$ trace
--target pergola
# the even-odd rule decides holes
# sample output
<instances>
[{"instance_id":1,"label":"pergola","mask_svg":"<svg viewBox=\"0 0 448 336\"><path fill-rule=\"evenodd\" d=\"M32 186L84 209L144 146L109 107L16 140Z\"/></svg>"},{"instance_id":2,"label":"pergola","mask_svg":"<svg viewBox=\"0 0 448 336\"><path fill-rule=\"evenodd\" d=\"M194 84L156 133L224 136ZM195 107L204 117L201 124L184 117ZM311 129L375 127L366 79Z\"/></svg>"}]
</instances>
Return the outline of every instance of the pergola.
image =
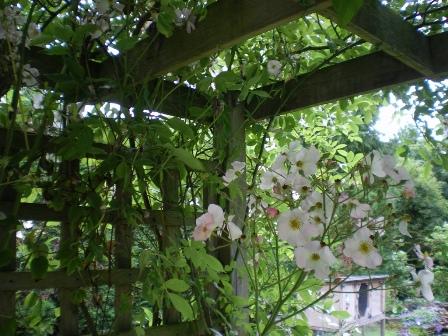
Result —
<instances>
[{"instance_id":1,"label":"pergola","mask_svg":"<svg viewBox=\"0 0 448 336\"><path fill-rule=\"evenodd\" d=\"M216 140L215 149L225 152L228 159L222 162L203 162L211 169L222 171L228 162L245 159L245 129L248 124L300 109L318 105L400 84L414 82L427 78L433 79L442 78L448 74L448 33L425 36L400 16L376 0L365 0L362 8L346 28L363 39L379 47L380 51L329 66L286 82L279 82L263 89L272 93L281 88L282 94L265 99L254 99L247 105L239 103L229 94L234 107L226 118L231 128L220 127L220 121L216 122L215 137L228 139L226 144ZM157 83L157 78L223 49L228 48L273 28L315 12L337 22L336 15L329 0L300 1L290 0L223 0L210 5L206 17L191 34L179 29L171 38L158 37L150 46L147 40L142 40L126 53L127 65L125 74L122 54L99 64L91 62L83 65L94 78L119 78L125 75L132 79L138 90L151 91ZM132 228L115 209L106 209L104 221L115 224L115 251L116 269L83 271L69 276L65 270L50 272L42 279L36 280L27 272L17 272L15 257L8 265L0 267L0 326L15 314L16 291L24 290L54 288L58 289L61 308L60 331L62 335L78 335L78 308L69 298L75 288L97 285L115 285L116 333L131 334L132 326L131 308L124 312L122 306L132 301L131 292L132 286L142 275L139 269L131 268ZM70 230L68 210L56 210L43 203L21 203L16 192L10 188L3 188L0 197L0 211L18 220L55 221L61 222L61 247L77 240ZM163 211L151 211L145 220L148 225L163 225L164 247L172 246L179 239L180 221L192 226L195 218L184 218L176 203L179 197L176 191L181 179L175 171L168 171L160 188L163 199ZM164 81L163 85L173 92L162 100L157 97L144 108L169 115L196 120L185 107L184 100L193 101L195 106L207 106L210 98L185 85ZM54 137L16 130L0 129L0 146L5 153L22 150L29 144L37 144L37 151L55 153L58 149ZM39 48L33 47L26 53L27 62L38 69L47 88L58 90L51 74L58 73L64 66L64 57L47 55ZM77 97L65 96L69 100L82 99L89 102L110 101L131 108L135 99L132 92L125 95L114 88L98 87L93 91L80 87ZM168 311L163 325L148 331L148 335L172 335L201 334L202 327L194 322L180 323L178 314ZM231 196L229 206L235 215L237 224L242 225L246 208L245 181L239 180L243 193ZM6 246L13 256L17 252L16 240L9 238L16 233L16 221L8 221L0 227L0 246ZM130 147L96 143L94 147L99 149L98 154L87 154L102 161L108 153L119 151L126 156ZM247 280L235 273L233 279L235 294L247 296ZM212 185L204 185L204 203L213 203L217 197ZM237 247L233 246L226 252L220 252L219 258L225 265L234 257ZM118 181L116 197L118 203L131 202ZM9 90L11 82L4 78L0 82L1 96ZM88 214L89 208L80 206L77 211ZM68 162L67 174L77 167ZM211 120L215 116L211 113L203 118Z\"/></svg>"}]
</instances>

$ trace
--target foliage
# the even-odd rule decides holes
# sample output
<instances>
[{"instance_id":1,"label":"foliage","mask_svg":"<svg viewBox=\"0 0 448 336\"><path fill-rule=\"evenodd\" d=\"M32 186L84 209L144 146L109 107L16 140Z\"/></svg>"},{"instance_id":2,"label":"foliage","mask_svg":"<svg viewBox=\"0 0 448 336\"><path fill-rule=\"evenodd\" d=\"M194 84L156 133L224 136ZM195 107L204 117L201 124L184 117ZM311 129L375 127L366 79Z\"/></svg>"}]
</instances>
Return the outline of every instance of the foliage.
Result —
<instances>
[{"instance_id":1,"label":"foliage","mask_svg":"<svg viewBox=\"0 0 448 336\"><path fill-rule=\"evenodd\" d=\"M94 273L121 268L137 270L139 281L133 290L133 306L129 294L121 295L108 285L70 291L70 300L80 308L80 333L110 334L114 326L113 301L124 313L131 312L136 333L143 334L148 328L180 322L196 322L231 335L238 329L263 335L310 335L305 310L312 307L344 320L348 313L334 310L328 293L320 293L326 275L336 287L344 275L373 269L379 261L378 249L388 263L382 270L395 270L407 261L403 254L390 252L397 244L407 246L397 232L397 214L387 196L393 192L397 198L408 179L394 164L384 176L373 173L373 160L387 161L373 151L381 146L368 128L385 96L378 92L280 116L278 106L269 120L254 122L260 105L275 96L286 103L283 82L332 64L364 55L377 48L344 29L363 2L332 1L342 27L314 13L161 76L146 78L146 69L140 69L140 52L146 48L159 49L159 44L184 30L189 34L207 17L207 9L215 0L191 1L20 1L0 1L0 126L5 133L0 161L0 196L9 208L0 214L0 271L27 271L36 282L59 268L69 275L88 274L89 282L95 282ZM288 237L279 237L280 217L268 216L267 208L284 214L310 203L312 189L325 200L306 209L307 220L323 220L315 225L319 230L307 238L344 261L315 268L299 264L298 242L285 243ZM57 332L55 326L60 316L60 304L53 291L18 293L17 317L10 320L4 335L15 333L45 335ZM402 212L413 214L411 232L421 239L446 218L446 201L435 177L425 180L416 176L417 198L396 203ZM290 181L280 186L276 181L271 188L262 188L260 172L271 172L273 160L286 153L299 156L312 149L320 149L314 173L305 173L290 157L282 163L288 175L301 179L309 190L299 189ZM427 137L435 150L423 149L409 167L413 167L437 152L432 161L444 168L444 144L435 142L430 133ZM17 221L23 202L42 204L37 217L51 220ZM233 293L237 277L248 277L250 292L245 298ZM371 256L367 261L346 247L361 241L359 230ZM206 243L190 239L200 225L214 225ZM208 206L213 203L227 213L219 225L209 218ZM437 259L436 278L445 272L441 250L433 249ZM396 149L400 157L411 157L409 142ZM246 163L240 171L231 165L238 159ZM239 112L244 114L247 124L234 121ZM401 8L403 1L390 1L390 8ZM10 242L17 242L17 264ZM110 64L110 69L99 71L99 63ZM222 181L222 175L236 178L234 182ZM445 232L437 232L433 240L442 239ZM441 294L442 287L436 282L436 293ZM226 174L230 166L239 171ZM244 126L246 134L237 133Z\"/></svg>"}]
</instances>

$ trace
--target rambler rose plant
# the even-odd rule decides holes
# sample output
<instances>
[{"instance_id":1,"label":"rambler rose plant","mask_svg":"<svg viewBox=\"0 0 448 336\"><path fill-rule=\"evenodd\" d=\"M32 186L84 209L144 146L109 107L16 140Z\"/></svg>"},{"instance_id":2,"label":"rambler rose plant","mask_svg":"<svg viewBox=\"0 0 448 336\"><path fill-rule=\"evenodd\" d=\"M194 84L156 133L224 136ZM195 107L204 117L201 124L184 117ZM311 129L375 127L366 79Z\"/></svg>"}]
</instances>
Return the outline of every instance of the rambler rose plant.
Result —
<instances>
[{"instance_id":1,"label":"rambler rose plant","mask_svg":"<svg viewBox=\"0 0 448 336\"><path fill-rule=\"evenodd\" d=\"M401 197L408 198L415 196L414 186L409 173L390 155L383 155L376 150L358 158L357 162L349 164L320 151L314 146L305 146L293 141L287 150L279 154L270 166L264 167L260 175L258 188L251 190L243 232L226 216L220 206L211 203L207 212L199 217L193 235L194 240L208 240L213 234L220 235L226 230L231 240L237 239L241 251L246 250L246 269L241 271L247 273L253 292L253 301L257 331L263 336L275 325L316 305L350 274L372 272L382 264L381 245L393 243L387 236L393 229L409 239L411 235L408 230L409 216L397 216L393 207L394 194L390 190L399 188ZM429 266L417 274L412 272L413 277L420 287L422 295L429 300L433 300L430 287L433 275ZM230 187L246 168L243 162L233 162L223 177L223 184ZM305 285L314 293L312 299L305 300L303 307L286 308L290 297L303 298ZM270 303L262 298L267 286L272 297L272 289L277 288L277 303ZM330 292L318 293L323 281L330 283ZM295 268L291 268L289 260L294 260Z\"/></svg>"}]
</instances>

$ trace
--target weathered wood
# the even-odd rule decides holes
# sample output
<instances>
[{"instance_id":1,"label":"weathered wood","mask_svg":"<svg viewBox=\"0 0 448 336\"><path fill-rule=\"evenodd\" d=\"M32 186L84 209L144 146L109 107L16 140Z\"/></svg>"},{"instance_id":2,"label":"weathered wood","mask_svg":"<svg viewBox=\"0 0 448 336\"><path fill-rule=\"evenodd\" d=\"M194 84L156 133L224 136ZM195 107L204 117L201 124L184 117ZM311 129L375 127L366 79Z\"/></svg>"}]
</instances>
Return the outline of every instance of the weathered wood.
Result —
<instances>
[{"instance_id":1,"label":"weathered wood","mask_svg":"<svg viewBox=\"0 0 448 336\"><path fill-rule=\"evenodd\" d=\"M118 215L113 224L115 224L115 246L114 250L115 262L115 267L119 269L131 269L132 263L133 228L127 218L126 213L131 208L132 202L132 186L124 180L120 179L116 185L115 201L119 209ZM128 284L115 285L115 299L114 303L115 311L114 329L116 333L130 331L132 328L132 316L133 308L132 285Z\"/></svg>"},{"instance_id":2,"label":"weathered wood","mask_svg":"<svg viewBox=\"0 0 448 336\"><path fill-rule=\"evenodd\" d=\"M75 291L71 289L62 288L58 290L58 294L60 309L59 328L61 335L68 336L75 336L79 335L79 326L78 305L74 303L74 299ZM59 253L69 258L78 258L78 248L76 242L78 238L78 223L66 220L60 224L60 236ZM79 180L79 160L61 162L61 173L67 181L74 182ZM77 204L79 200L75 191L74 183L70 183L68 188L66 191L70 193L70 198L69 202L72 204ZM61 267L61 271L65 271L65 267Z\"/></svg>"},{"instance_id":3,"label":"weathered wood","mask_svg":"<svg viewBox=\"0 0 448 336\"><path fill-rule=\"evenodd\" d=\"M13 130L12 150L26 150L27 146L32 145L37 139L38 135L33 132L24 132L20 130ZM43 135L41 141L41 147L45 152L50 153L56 153L59 147L53 142L57 137L55 136ZM100 143L94 143L93 148L105 152L106 154L94 154L90 153L86 154L86 158L93 158L100 159L105 158L107 154L114 151L114 146ZM7 129L3 128L0 128L0 148L3 148L5 143L4 143L7 132Z\"/></svg>"},{"instance_id":4,"label":"weathered wood","mask_svg":"<svg viewBox=\"0 0 448 336\"><path fill-rule=\"evenodd\" d=\"M103 66L96 62L89 62L88 67L88 72L92 78L101 78L109 81L106 89L103 80L95 88L96 82L92 80L90 88L83 83L79 83L79 88L76 98L66 94L65 102L76 102L83 101L91 103L106 102L112 102L128 108L133 107L138 103L144 104L144 109L155 111L175 116L195 119L198 117L189 115L188 107L193 106L197 106L202 107L207 105L208 98L189 87L182 84L178 84L168 81L153 81L139 85L133 85L132 89L120 88L116 87L117 82L114 78L113 67ZM45 54L45 49L38 47L32 47L26 50L26 62L38 69L40 74L39 79L47 85L58 91L64 90L64 88L56 85L57 84L51 75L60 74L64 66L64 57L57 55L49 55ZM143 103L140 99L143 95L145 99Z\"/></svg>"},{"instance_id":5,"label":"weathered wood","mask_svg":"<svg viewBox=\"0 0 448 336\"><path fill-rule=\"evenodd\" d=\"M136 155L135 150L125 146L116 146L111 144L107 144L95 142L92 147L95 153L87 153L84 158L91 158L99 160L102 160L110 156L111 153L115 153L122 157L128 157L134 160ZM20 150L24 150L31 144L36 143L38 135L33 132L24 132L21 130L13 130L13 137L11 150ZM57 153L59 148L55 143L55 141L58 137L54 135L51 136L47 135L43 135L41 141L41 151L47 153ZM3 128L0 128L0 149L4 148L7 129ZM200 159L201 162L205 169L215 169L216 163L206 160ZM146 146L145 151L149 151L152 149ZM187 166L186 169L193 170Z\"/></svg>"},{"instance_id":6,"label":"weathered wood","mask_svg":"<svg viewBox=\"0 0 448 336\"><path fill-rule=\"evenodd\" d=\"M214 142L215 156L220 160L223 172L230 167L233 161L238 161L245 162L246 156L246 151L245 130L247 125L247 121L243 108L237 101L235 94L231 93L226 96L226 106L220 111L216 111L217 118L215 122L214 137ZM213 248L219 246L216 252L216 255L223 265L228 265L235 261L235 269L231 275L234 294L248 299L248 280L245 272L243 250L238 248L237 241L229 245L227 239L218 238L210 243ZM245 173L244 173L233 182L235 188L229 188L227 196L227 202L223 200L219 200L226 210L227 215L234 215L233 222L241 228L244 226L246 206L247 186ZM248 311L244 309L238 317L239 321L249 321ZM246 335L243 329L238 329L238 335Z\"/></svg>"},{"instance_id":7,"label":"weathered wood","mask_svg":"<svg viewBox=\"0 0 448 336\"><path fill-rule=\"evenodd\" d=\"M238 104L232 108L230 118L229 150L227 163L230 167L231 162L235 161L246 162L246 133L245 131L247 123L242 106ZM244 169L242 174L233 182L238 188L230 189L229 206L229 215L234 215L233 222L242 229L244 229L246 208L247 190L246 174ZM245 253L245 249L234 242L231 246L231 255L235 260L235 269L232 273L232 284L234 288L234 294L247 299L249 298L249 288L247 275L244 260L247 259ZM241 316L238 317L239 322L244 321L249 323L249 311L243 308ZM244 328L239 328L238 335L246 335Z\"/></svg>"},{"instance_id":8,"label":"weathered wood","mask_svg":"<svg viewBox=\"0 0 448 336\"><path fill-rule=\"evenodd\" d=\"M327 103L381 89L391 87L395 85L414 82L425 78L425 76L384 52L380 51L324 68L310 75L305 74L285 83L279 83L262 89L271 92L282 92L281 96L273 93L274 98L268 99L254 98L247 108L250 118L257 120L302 109ZM434 77L442 78L448 75L448 33L443 33L429 37L430 47L432 55L432 62L435 73Z\"/></svg>"},{"instance_id":9,"label":"weathered wood","mask_svg":"<svg viewBox=\"0 0 448 336\"><path fill-rule=\"evenodd\" d=\"M347 29L369 42L378 45L380 49L393 56L410 67L428 76L433 75L433 71L429 41L427 37L420 32L397 13L391 9L381 4L380 0L364 0L363 5L356 15L346 27ZM323 15L337 22L338 21L337 14L330 8L322 10Z\"/></svg>"},{"instance_id":10,"label":"weathered wood","mask_svg":"<svg viewBox=\"0 0 448 336\"><path fill-rule=\"evenodd\" d=\"M144 331L146 336L186 336L184 335L193 336L202 336L209 335L206 326L200 321L190 321L188 322L178 323L176 324L159 326L155 327L148 328ZM117 334L119 336L135 336L135 331L130 332Z\"/></svg>"},{"instance_id":11,"label":"weathered wood","mask_svg":"<svg viewBox=\"0 0 448 336\"><path fill-rule=\"evenodd\" d=\"M46 204L28 203L21 203L18 210L17 219L22 220L50 221L59 222L68 220L68 215L64 210L59 211L51 208ZM185 221L185 224L190 227L194 225L194 218L191 216L186 216L178 211L167 211L153 210L145 215L145 222L153 225L163 222L164 218L169 218L169 222L175 223L181 221ZM104 222L112 222L116 220L118 209L107 208L105 212ZM13 203L9 202L0 202L0 211L7 215L11 214ZM86 213L87 215L92 208L80 206L78 212Z\"/></svg>"},{"instance_id":12,"label":"weathered wood","mask_svg":"<svg viewBox=\"0 0 448 336\"><path fill-rule=\"evenodd\" d=\"M18 196L16 191L11 187L7 186L0 189L0 200L9 202L10 206L10 213L3 213L7 216L5 220L0 221L0 250L4 255L7 251L10 255L10 261L4 265L0 267L0 272L8 272L16 270L16 251L17 247L16 238L16 221L14 217L14 209ZM7 336L12 335L14 332L15 327L16 294L14 289L0 288L0 334Z\"/></svg>"},{"instance_id":13,"label":"weathered wood","mask_svg":"<svg viewBox=\"0 0 448 336\"><path fill-rule=\"evenodd\" d=\"M160 186L162 196L163 208L166 211L172 211L179 208L180 176L179 171L175 169L167 169L163 171ZM162 227L162 251L168 255L172 253L175 255L176 251L172 249L179 246L181 235L181 227L182 221L170 222L170 218L164 217L162 222L160 223ZM173 306L165 306L162 313L163 321L164 324L169 325L178 323L182 320L180 314ZM166 271L165 275L166 279L172 278L172 274Z\"/></svg>"},{"instance_id":14,"label":"weathered wood","mask_svg":"<svg viewBox=\"0 0 448 336\"><path fill-rule=\"evenodd\" d=\"M320 0L301 2L293 0L228 0L216 2L208 7L206 19L196 23L196 29L189 34L183 29L179 29L174 32L173 36L167 39L159 35L151 45L152 37L140 42L131 50L127 53L126 74L136 82L139 83L180 68L220 50L230 47L258 34L301 17L313 11L324 8L330 5L331 1L327 0ZM123 56L121 55L114 59L103 62L101 74L108 75L115 64L120 63Z\"/></svg>"},{"instance_id":15,"label":"weathered wood","mask_svg":"<svg viewBox=\"0 0 448 336\"><path fill-rule=\"evenodd\" d=\"M0 291L11 291L41 289L56 289L61 288L72 289L105 285L109 286L118 285L124 285L134 283L142 279L140 269L132 269L97 270L87 270L68 275L65 271L58 271L48 272L43 279L38 280L33 278L30 272L0 272Z\"/></svg>"}]
</instances>

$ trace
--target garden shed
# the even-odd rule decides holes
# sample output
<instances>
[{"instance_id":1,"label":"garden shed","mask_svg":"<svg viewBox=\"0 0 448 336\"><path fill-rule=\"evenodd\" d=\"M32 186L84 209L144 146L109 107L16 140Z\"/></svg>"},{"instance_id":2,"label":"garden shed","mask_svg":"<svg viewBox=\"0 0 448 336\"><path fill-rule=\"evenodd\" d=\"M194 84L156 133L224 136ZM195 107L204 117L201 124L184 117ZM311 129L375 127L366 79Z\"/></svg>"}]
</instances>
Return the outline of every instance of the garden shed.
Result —
<instances>
[{"instance_id":1,"label":"garden shed","mask_svg":"<svg viewBox=\"0 0 448 336\"><path fill-rule=\"evenodd\" d=\"M331 298L334 303L333 309L337 311L346 311L351 315L346 319L340 320L333 316L310 308L306 313L311 328L316 331L337 332L348 331L355 328L364 326L379 322L384 323L385 319L386 292L385 283L388 275L374 275L370 276L350 276L341 284L335 290ZM324 286L322 290L324 291L328 288Z\"/></svg>"},{"instance_id":2,"label":"garden shed","mask_svg":"<svg viewBox=\"0 0 448 336\"><path fill-rule=\"evenodd\" d=\"M273 128L280 130L297 122L283 117L288 113L427 78L444 78L448 73L448 33L443 29L422 32L414 18L423 15L429 19L448 8L443 4L406 18L377 0L356 1L359 6L341 14L339 0L287 0L153 1L113 0L73 1L26 0L0 2L0 336L15 335L20 328L41 327L63 336L94 335L207 335L211 329L237 329L239 335L250 335L255 321L261 321L259 335L267 335L279 323L306 310L304 306L282 315L280 311L303 283L312 288L319 287L309 271L294 271L286 276L279 271L258 272L257 266L267 261L253 253L262 243L253 227L244 224L251 208L249 195L259 181L258 173ZM339 304L369 319L383 318L384 291L370 291L385 278L354 278L340 290L350 288L357 293L353 298L341 293ZM231 222L244 233L231 240L231 234L217 235L203 244L190 241L197 220L211 204L222 206ZM249 292L248 264L252 265L254 276L278 276L278 302L263 310L257 306L262 301ZM297 53L282 69L293 69L288 76L280 76L280 67L266 70L267 56L251 53L259 49L288 51L291 41ZM253 158L248 175L244 169L234 174L233 186L223 185L222 177L234 161L245 164L249 155ZM50 311L56 327L38 319ZM276 288L269 277L259 291ZM255 211L266 210L259 197L255 197ZM346 117L346 124L352 126L352 116ZM195 8L182 9L186 2ZM368 300L369 295L379 295L377 299Z\"/></svg>"}]
</instances>

